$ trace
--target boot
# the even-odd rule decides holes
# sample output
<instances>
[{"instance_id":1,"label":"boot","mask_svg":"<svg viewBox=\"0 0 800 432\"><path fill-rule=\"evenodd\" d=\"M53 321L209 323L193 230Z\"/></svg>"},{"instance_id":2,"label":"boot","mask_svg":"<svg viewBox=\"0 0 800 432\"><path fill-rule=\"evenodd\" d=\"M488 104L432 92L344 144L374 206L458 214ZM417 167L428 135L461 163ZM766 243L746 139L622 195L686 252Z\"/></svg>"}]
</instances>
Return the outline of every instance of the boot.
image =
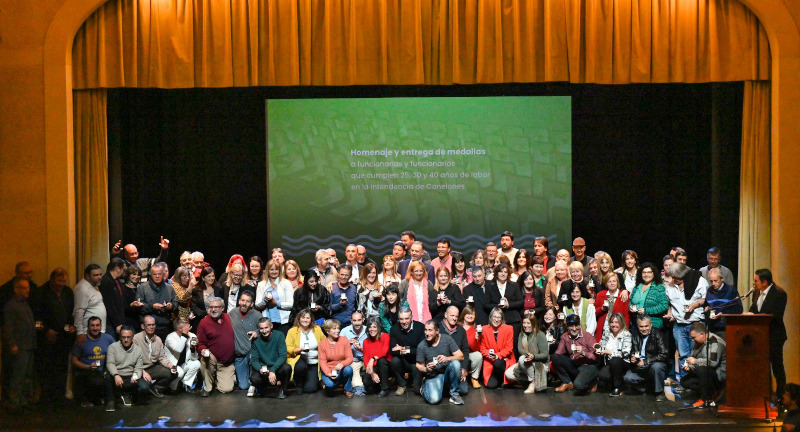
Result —
<instances>
[{"instance_id":1,"label":"boot","mask_svg":"<svg viewBox=\"0 0 800 432\"><path fill-rule=\"evenodd\" d=\"M523 392L526 394L531 394L535 393L535 384L532 380L529 385L525 391Z\"/></svg>"}]
</instances>

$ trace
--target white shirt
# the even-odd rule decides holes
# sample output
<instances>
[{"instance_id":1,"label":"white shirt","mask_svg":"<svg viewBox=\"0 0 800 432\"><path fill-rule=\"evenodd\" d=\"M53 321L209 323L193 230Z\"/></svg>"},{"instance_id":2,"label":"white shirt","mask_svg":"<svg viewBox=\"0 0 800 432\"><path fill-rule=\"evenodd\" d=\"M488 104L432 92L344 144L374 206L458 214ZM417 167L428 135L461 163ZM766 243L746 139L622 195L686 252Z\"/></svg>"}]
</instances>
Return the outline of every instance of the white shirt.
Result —
<instances>
[{"instance_id":1,"label":"white shirt","mask_svg":"<svg viewBox=\"0 0 800 432\"><path fill-rule=\"evenodd\" d=\"M416 297L416 304L417 312L416 316L421 317L423 316L424 301L423 294L424 296L423 289L423 284L417 284L416 282L412 282L413 287L415 291Z\"/></svg>"},{"instance_id":2,"label":"white shirt","mask_svg":"<svg viewBox=\"0 0 800 432\"><path fill-rule=\"evenodd\" d=\"M503 283L497 282L497 286L501 296L501 298L505 297L505 294L507 283Z\"/></svg>"},{"instance_id":3,"label":"white shirt","mask_svg":"<svg viewBox=\"0 0 800 432\"><path fill-rule=\"evenodd\" d=\"M507 257L515 268L516 264L514 260L518 250L517 248L512 247L510 251L508 253L504 252L501 248L499 252Z\"/></svg>"},{"instance_id":4,"label":"white shirt","mask_svg":"<svg viewBox=\"0 0 800 432\"><path fill-rule=\"evenodd\" d=\"M230 289L229 294L227 301L227 307L226 312L229 313L233 310L237 308L238 292L241 288L237 285L233 285Z\"/></svg>"},{"instance_id":5,"label":"white shirt","mask_svg":"<svg viewBox=\"0 0 800 432\"><path fill-rule=\"evenodd\" d=\"M760 314L760 312L762 307L768 293L772 287L774 285L769 285L761 294L757 300L757 309Z\"/></svg>"},{"instance_id":6,"label":"white shirt","mask_svg":"<svg viewBox=\"0 0 800 432\"><path fill-rule=\"evenodd\" d=\"M88 319L93 316L98 316L101 320L101 331L106 333L107 317L107 312L99 288L93 286L83 277L76 285L74 291L74 300L73 319L77 334L86 334L88 329Z\"/></svg>"},{"instance_id":7,"label":"white shirt","mask_svg":"<svg viewBox=\"0 0 800 432\"><path fill-rule=\"evenodd\" d=\"M187 352L186 361L192 360L196 360L199 358L197 352L191 352L189 342L191 338L197 338L191 331L188 335L178 336L177 332L172 332L166 337L165 348L166 355L171 364L178 366L184 366L177 363L181 354L184 350L188 350Z\"/></svg>"},{"instance_id":8,"label":"white shirt","mask_svg":"<svg viewBox=\"0 0 800 432\"><path fill-rule=\"evenodd\" d=\"M700 321L704 318L703 307L697 307L688 318L685 316L684 307L705 298L708 287L708 283L705 279L700 278L696 289L691 299L687 300L684 294L684 290L677 286L669 285L665 285L665 291L670 303L671 313L677 323L682 324L687 324Z\"/></svg>"},{"instance_id":9,"label":"white shirt","mask_svg":"<svg viewBox=\"0 0 800 432\"><path fill-rule=\"evenodd\" d=\"M632 275L627 272L628 271L623 271L625 288L630 292L632 292L636 285L636 272Z\"/></svg>"},{"instance_id":10,"label":"white shirt","mask_svg":"<svg viewBox=\"0 0 800 432\"><path fill-rule=\"evenodd\" d=\"M300 347L305 349L307 343L309 351L305 351L301 354L308 364L318 364L318 342L315 335L314 330L310 330L307 334L300 329Z\"/></svg>"},{"instance_id":11,"label":"white shirt","mask_svg":"<svg viewBox=\"0 0 800 432\"><path fill-rule=\"evenodd\" d=\"M399 275L391 276L387 276L384 272L380 273L378 277L378 281L385 287L392 283L397 283L398 285L401 281Z\"/></svg>"}]
</instances>

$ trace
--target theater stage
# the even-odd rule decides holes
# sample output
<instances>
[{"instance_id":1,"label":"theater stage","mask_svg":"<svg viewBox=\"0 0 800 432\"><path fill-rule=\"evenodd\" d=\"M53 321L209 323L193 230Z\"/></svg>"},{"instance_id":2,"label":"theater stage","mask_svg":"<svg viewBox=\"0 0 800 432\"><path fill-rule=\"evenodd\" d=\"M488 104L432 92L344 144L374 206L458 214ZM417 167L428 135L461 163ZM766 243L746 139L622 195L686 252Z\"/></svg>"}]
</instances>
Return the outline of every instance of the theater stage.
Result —
<instances>
[{"instance_id":1,"label":"theater stage","mask_svg":"<svg viewBox=\"0 0 800 432\"><path fill-rule=\"evenodd\" d=\"M772 429L775 425L760 421L717 418L714 413L703 410L676 411L686 405L680 400L655 403L653 396L624 396L613 398L600 392L579 398L571 393L559 394L549 388L546 393L526 395L519 389L493 390L473 390L464 398L465 406L454 406L445 401L441 405L430 406L414 393L397 397L392 393L388 397L380 399L372 395L362 398L345 399L340 389L336 397L327 397L321 392L277 400L271 392L265 397L247 398L242 390L226 395L216 393L207 398L184 394L151 400L147 406L122 407L118 405L116 412L107 413L102 406L86 409L73 404L66 406L41 407L30 415L4 415L0 422L1 429L50 430L100 428L234 428L241 429L274 428L346 429L351 430L399 428L411 427L426 429L437 427L489 429L494 428L535 428L601 426L633 430L684 430L688 427L697 430L735 430Z\"/></svg>"}]
</instances>

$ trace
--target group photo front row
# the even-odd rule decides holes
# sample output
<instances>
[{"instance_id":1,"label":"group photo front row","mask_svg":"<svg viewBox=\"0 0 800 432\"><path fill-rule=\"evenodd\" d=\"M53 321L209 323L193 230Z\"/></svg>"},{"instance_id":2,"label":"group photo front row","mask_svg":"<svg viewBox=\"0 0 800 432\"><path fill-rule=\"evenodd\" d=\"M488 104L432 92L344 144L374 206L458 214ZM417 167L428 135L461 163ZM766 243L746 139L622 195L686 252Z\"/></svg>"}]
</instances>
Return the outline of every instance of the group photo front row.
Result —
<instances>
[{"instance_id":1,"label":"group photo front row","mask_svg":"<svg viewBox=\"0 0 800 432\"><path fill-rule=\"evenodd\" d=\"M332 249L318 249L313 266L305 271L276 247L269 261L234 254L220 274L197 252L184 252L173 275L166 264L169 241L162 237L158 258L140 258L136 246L115 244L106 269L91 263L73 289L65 269L55 268L42 286L34 285L30 263L17 263L14 278L0 288L2 310L3 398L10 413L30 411L35 403L63 403L67 397L87 408L102 404L107 411L182 392L201 396L241 391L248 397L288 398L323 389L329 397L401 396L410 390L430 403L462 404L471 389L485 388L534 394L550 391L584 395L601 391L612 397L646 395L661 403L676 394L702 406L725 399L726 365L725 314L770 314L769 357L776 385L771 401L797 413L797 386L786 383L783 362L785 291L774 283L768 268L755 271L752 291L740 297L731 271L721 264L721 250L711 247L700 271L689 267L685 250L675 247L658 264L642 263L633 249L623 252L620 267L602 250L589 257L583 238L574 239L571 253L564 249L551 256L546 236L534 239L533 252L515 248L513 233L500 234L500 248L492 241L468 258L452 249L448 238L439 239L433 260L411 231L405 231L378 267L361 245L347 245L342 263ZM755 293L747 312L741 300Z\"/></svg>"}]
</instances>

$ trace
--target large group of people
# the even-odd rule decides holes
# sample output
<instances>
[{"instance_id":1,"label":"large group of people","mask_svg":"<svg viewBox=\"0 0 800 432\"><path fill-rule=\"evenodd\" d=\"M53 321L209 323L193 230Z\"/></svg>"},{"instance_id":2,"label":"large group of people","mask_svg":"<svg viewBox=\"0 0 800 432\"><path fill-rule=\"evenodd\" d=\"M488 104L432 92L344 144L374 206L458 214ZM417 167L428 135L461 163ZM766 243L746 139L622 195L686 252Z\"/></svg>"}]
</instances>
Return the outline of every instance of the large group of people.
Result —
<instances>
[{"instance_id":1,"label":"large group of people","mask_svg":"<svg viewBox=\"0 0 800 432\"><path fill-rule=\"evenodd\" d=\"M73 289L64 269L54 269L45 285L35 286L29 263L18 263L15 277L1 288L4 394L12 407L24 410L37 381L43 398L56 402L66 394L67 374L72 373L75 399L86 408L104 401L106 410L180 392L209 395L240 390L249 397L274 395L277 399L323 390L335 396L341 386L345 397L402 395L411 390L433 405L445 398L459 406L471 388L524 388L524 394L572 391L578 395L601 391L613 396L649 393L658 401L666 400L665 385L680 394L695 394L700 405L719 396L726 382L725 314L770 313L769 357L777 385L774 396L780 400L786 388L782 354L786 333L782 319L787 297L766 268L754 272L752 308L745 312L731 272L720 263L720 249L709 248L706 266L699 270L688 267L686 251L675 247L658 263L640 263L636 251L626 250L617 269L607 252L586 253L587 243L580 237L573 240L572 253L564 249L551 256L546 237L536 237L531 251L514 246L514 235L507 231L500 234L500 248L492 242L469 256L452 250L448 238L439 239L433 260L412 231L404 231L389 253L374 262L363 245L348 245L340 263L333 248L316 251L314 265L305 271L276 247L268 261L236 255L216 271L199 252L184 252L171 276L166 261L170 241L161 238L158 258L140 258L136 246L115 244L107 267L90 263ZM46 361L35 361L39 354L48 356Z\"/></svg>"}]
</instances>

